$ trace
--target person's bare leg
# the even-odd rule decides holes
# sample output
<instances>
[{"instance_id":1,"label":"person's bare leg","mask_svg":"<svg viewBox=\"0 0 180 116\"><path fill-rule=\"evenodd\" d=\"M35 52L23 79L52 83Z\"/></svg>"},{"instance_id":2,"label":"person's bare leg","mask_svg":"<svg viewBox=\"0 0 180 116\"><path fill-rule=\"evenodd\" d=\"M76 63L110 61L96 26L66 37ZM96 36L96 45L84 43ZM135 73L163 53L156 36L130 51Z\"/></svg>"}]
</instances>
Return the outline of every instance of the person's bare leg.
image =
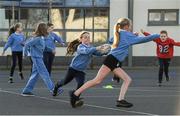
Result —
<instances>
[{"instance_id":1,"label":"person's bare leg","mask_svg":"<svg viewBox=\"0 0 180 116\"><path fill-rule=\"evenodd\" d=\"M123 83L120 90L119 99L118 98L119 101L124 99L125 97L125 95L132 80L131 79L128 75L124 70L120 68L116 68L113 72L115 74L124 81L123 82Z\"/></svg>"},{"instance_id":2,"label":"person's bare leg","mask_svg":"<svg viewBox=\"0 0 180 116\"><path fill-rule=\"evenodd\" d=\"M89 88L94 86L97 85L102 82L102 81L111 70L107 67L108 66L103 65L102 66L99 70L95 78L89 81L88 81L82 86L77 90L73 93L77 96L78 96L84 91Z\"/></svg>"}]
</instances>

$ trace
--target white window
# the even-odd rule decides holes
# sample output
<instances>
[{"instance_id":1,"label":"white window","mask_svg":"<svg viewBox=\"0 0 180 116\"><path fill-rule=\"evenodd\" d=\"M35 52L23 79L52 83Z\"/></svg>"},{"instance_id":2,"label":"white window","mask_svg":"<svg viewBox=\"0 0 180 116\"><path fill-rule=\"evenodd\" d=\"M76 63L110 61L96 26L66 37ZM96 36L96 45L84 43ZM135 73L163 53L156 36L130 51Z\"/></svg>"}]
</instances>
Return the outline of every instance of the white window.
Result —
<instances>
[{"instance_id":1,"label":"white window","mask_svg":"<svg viewBox=\"0 0 180 116\"><path fill-rule=\"evenodd\" d=\"M148 25L151 26L175 26L179 24L179 10L177 9L149 9L148 12Z\"/></svg>"}]
</instances>

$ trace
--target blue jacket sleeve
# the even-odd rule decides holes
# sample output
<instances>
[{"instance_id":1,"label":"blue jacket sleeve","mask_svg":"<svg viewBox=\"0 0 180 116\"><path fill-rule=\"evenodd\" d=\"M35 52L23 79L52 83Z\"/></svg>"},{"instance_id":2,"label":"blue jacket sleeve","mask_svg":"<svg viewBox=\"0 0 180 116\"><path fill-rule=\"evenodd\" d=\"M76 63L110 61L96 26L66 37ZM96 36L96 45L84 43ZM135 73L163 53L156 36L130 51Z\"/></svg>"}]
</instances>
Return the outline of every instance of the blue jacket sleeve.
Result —
<instances>
[{"instance_id":1,"label":"blue jacket sleeve","mask_svg":"<svg viewBox=\"0 0 180 116\"><path fill-rule=\"evenodd\" d=\"M46 38L44 39L45 43L45 51L53 51L54 49L54 48L50 43L49 45L49 40L51 39Z\"/></svg>"},{"instance_id":2,"label":"blue jacket sleeve","mask_svg":"<svg viewBox=\"0 0 180 116\"><path fill-rule=\"evenodd\" d=\"M82 54L92 54L96 51L96 47L86 47L79 45L77 49L77 53Z\"/></svg>"},{"instance_id":3,"label":"blue jacket sleeve","mask_svg":"<svg viewBox=\"0 0 180 116\"><path fill-rule=\"evenodd\" d=\"M27 56L29 51L30 47L34 45L38 42L38 39L32 39L28 41L25 43L24 51L24 55Z\"/></svg>"},{"instance_id":4,"label":"blue jacket sleeve","mask_svg":"<svg viewBox=\"0 0 180 116\"><path fill-rule=\"evenodd\" d=\"M151 41L160 37L160 35L158 34L154 34L150 35L143 37L145 36L137 36L132 33L128 32L130 33L127 33L128 39L129 44L131 45L143 43Z\"/></svg>"},{"instance_id":5,"label":"blue jacket sleeve","mask_svg":"<svg viewBox=\"0 0 180 116\"><path fill-rule=\"evenodd\" d=\"M64 45L65 43L63 39L59 36L57 34L53 33L53 34L55 41L56 41L61 44Z\"/></svg>"},{"instance_id":6,"label":"blue jacket sleeve","mask_svg":"<svg viewBox=\"0 0 180 116\"><path fill-rule=\"evenodd\" d=\"M23 51L24 55L24 56L28 56L28 55L30 52L30 46L26 46L25 44L24 53Z\"/></svg>"},{"instance_id":7,"label":"blue jacket sleeve","mask_svg":"<svg viewBox=\"0 0 180 116\"><path fill-rule=\"evenodd\" d=\"M98 56L102 56L107 54L102 54L102 53L96 50L93 54L93 55Z\"/></svg>"},{"instance_id":8,"label":"blue jacket sleeve","mask_svg":"<svg viewBox=\"0 0 180 116\"><path fill-rule=\"evenodd\" d=\"M30 49L30 45L29 47L25 42L24 52L24 56L28 56L28 53Z\"/></svg>"},{"instance_id":9,"label":"blue jacket sleeve","mask_svg":"<svg viewBox=\"0 0 180 116\"><path fill-rule=\"evenodd\" d=\"M3 51L6 51L8 48L9 47L13 44L13 39L12 35L8 37L8 40L4 47Z\"/></svg>"}]
</instances>

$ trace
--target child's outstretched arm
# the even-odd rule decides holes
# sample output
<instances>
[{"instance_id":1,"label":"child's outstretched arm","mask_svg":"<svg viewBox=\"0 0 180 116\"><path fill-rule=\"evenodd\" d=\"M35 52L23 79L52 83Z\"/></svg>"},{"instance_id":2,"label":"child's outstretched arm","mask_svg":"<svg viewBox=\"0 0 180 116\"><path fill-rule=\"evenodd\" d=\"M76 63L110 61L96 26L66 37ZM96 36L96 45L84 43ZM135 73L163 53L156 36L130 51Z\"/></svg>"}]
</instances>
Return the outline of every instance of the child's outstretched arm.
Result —
<instances>
[{"instance_id":1,"label":"child's outstretched arm","mask_svg":"<svg viewBox=\"0 0 180 116\"><path fill-rule=\"evenodd\" d=\"M13 44L13 40L15 39L12 38L12 34L8 39L8 40L4 47L2 55L4 55L5 52L8 48L9 47Z\"/></svg>"},{"instance_id":2,"label":"child's outstretched arm","mask_svg":"<svg viewBox=\"0 0 180 116\"><path fill-rule=\"evenodd\" d=\"M144 37L142 36L137 36L130 32L128 32L127 35L128 41L130 45L144 43L154 40L160 37L160 35L158 34L152 34Z\"/></svg>"},{"instance_id":3,"label":"child's outstretched arm","mask_svg":"<svg viewBox=\"0 0 180 116\"><path fill-rule=\"evenodd\" d=\"M111 48L111 44L104 44L99 46L98 47L97 45L96 50L93 54L93 55L100 56L106 55L110 52Z\"/></svg>"},{"instance_id":4,"label":"child's outstretched arm","mask_svg":"<svg viewBox=\"0 0 180 116\"><path fill-rule=\"evenodd\" d=\"M141 28L141 33L146 36L151 35L149 32L147 32L142 29ZM156 39L152 41L157 42L156 40L158 39Z\"/></svg>"},{"instance_id":5,"label":"child's outstretched arm","mask_svg":"<svg viewBox=\"0 0 180 116\"><path fill-rule=\"evenodd\" d=\"M151 34L147 32L142 29L141 28L141 33L146 36L151 35Z\"/></svg>"},{"instance_id":6,"label":"child's outstretched arm","mask_svg":"<svg viewBox=\"0 0 180 116\"><path fill-rule=\"evenodd\" d=\"M146 36L151 35L150 33L145 31L142 29L141 28L141 33ZM157 42L157 39L152 40L155 42Z\"/></svg>"},{"instance_id":7,"label":"child's outstretched arm","mask_svg":"<svg viewBox=\"0 0 180 116\"><path fill-rule=\"evenodd\" d=\"M172 38L172 43L171 41L172 45L176 46L180 46L180 42L175 42Z\"/></svg>"},{"instance_id":8,"label":"child's outstretched arm","mask_svg":"<svg viewBox=\"0 0 180 116\"><path fill-rule=\"evenodd\" d=\"M77 53L82 54L92 54L96 51L96 47L87 47L79 45L77 49Z\"/></svg>"},{"instance_id":9,"label":"child's outstretched arm","mask_svg":"<svg viewBox=\"0 0 180 116\"><path fill-rule=\"evenodd\" d=\"M64 46L65 46L65 42L64 41L61 37L54 33L54 37L57 42Z\"/></svg>"},{"instance_id":10,"label":"child's outstretched arm","mask_svg":"<svg viewBox=\"0 0 180 116\"><path fill-rule=\"evenodd\" d=\"M176 42L175 41L174 46L180 46L180 42Z\"/></svg>"},{"instance_id":11,"label":"child's outstretched arm","mask_svg":"<svg viewBox=\"0 0 180 116\"><path fill-rule=\"evenodd\" d=\"M96 50L93 54L93 55L98 56L102 56L107 54L102 54L101 52Z\"/></svg>"}]
</instances>

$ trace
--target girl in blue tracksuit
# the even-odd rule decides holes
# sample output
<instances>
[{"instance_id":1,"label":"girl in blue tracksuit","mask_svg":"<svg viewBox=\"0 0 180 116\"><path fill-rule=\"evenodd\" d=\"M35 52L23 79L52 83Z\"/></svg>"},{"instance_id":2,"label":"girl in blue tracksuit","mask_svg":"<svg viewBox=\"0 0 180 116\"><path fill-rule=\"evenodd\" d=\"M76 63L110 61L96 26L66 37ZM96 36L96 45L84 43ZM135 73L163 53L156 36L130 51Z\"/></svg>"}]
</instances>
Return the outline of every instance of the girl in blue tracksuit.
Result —
<instances>
[{"instance_id":1,"label":"girl in blue tracksuit","mask_svg":"<svg viewBox=\"0 0 180 116\"><path fill-rule=\"evenodd\" d=\"M33 95L32 91L40 75L41 79L42 78L50 92L52 93L54 89L54 85L46 68L43 61L43 54L45 47L45 43L44 39L48 34L47 29L47 25L44 23L40 23L37 27L37 28L35 32L35 36L29 41L25 44L24 55L27 56L29 51L30 53L33 64L32 72L28 82L27 83L24 89L23 88L22 96L33 96L34 94ZM60 90L59 92L61 92Z\"/></svg>"},{"instance_id":2,"label":"girl in blue tracksuit","mask_svg":"<svg viewBox=\"0 0 180 116\"><path fill-rule=\"evenodd\" d=\"M46 46L44 51L43 58L45 65L50 75L51 75L51 70L52 66L56 51L55 50L56 46L55 43L57 42L64 46L65 45L65 41L64 43L63 39L53 32L54 27L52 23L49 23L47 24L48 28L49 35L48 35L46 40L45 38L45 44Z\"/></svg>"},{"instance_id":3,"label":"girl in blue tracksuit","mask_svg":"<svg viewBox=\"0 0 180 116\"><path fill-rule=\"evenodd\" d=\"M19 75L23 81L23 79L24 79L22 71L22 62L23 52L24 40L25 38L22 32L22 24L20 23L18 23L16 24L10 28L9 33L8 41L7 42L4 47L2 55L4 55L5 51L9 48L7 47L11 47L12 55L12 62L11 66L9 79L9 83L13 83L13 76L16 65L17 60L18 58L19 71Z\"/></svg>"},{"instance_id":4,"label":"girl in blue tracksuit","mask_svg":"<svg viewBox=\"0 0 180 116\"><path fill-rule=\"evenodd\" d=\"M71 100L71 104L72 106L81 106L82 104L77 103L80 101L79 97L82 92L83 92L87 89L101 83L104 79L111 71L123 80L123 84L122 84L119 97L117 101L117 107L132 107L133 105L133 104L126 101L125 99L125 95L131 82L131 79L127 73L117 65L119 62L123 62L124 60L128 55L128 48L133 45L150 41L159 37L159 35L157 34L153 34L149 36L143 37L135 35L129 31L131 26L130 20L126 18L120 18L114 27L114 40L112 46L112 48L109 54L105 59L102 66L99 70L97 76L93 79L85 83L85 84L75 91L71 91L70 96Z\"/></svg>"},{"instance_id":5,"label":"girl in blue tracksuit","mask_svg":"<svg viewBox=\"0 0 180 116\"><path fill-rule=\"evenodd\" d=\"M94 47L90 45L90 33L88 32L82 32L82 35L81 33L80 38L73 41L68 45L67 51L67 55L73 55L76 50L76 54L74 58L73 58L69 68L65 77L65 78L56 83L53 96L56 96L58 88L59 88L65 85L70 82L75 78L77 82L77 89L81 87L84 84L85 76L84 70L86 69L88 64L89 64L92 57L94 55L101 56L106 54L100 53L98 50L102 47Z\"/></svg>"}]
</instances>

